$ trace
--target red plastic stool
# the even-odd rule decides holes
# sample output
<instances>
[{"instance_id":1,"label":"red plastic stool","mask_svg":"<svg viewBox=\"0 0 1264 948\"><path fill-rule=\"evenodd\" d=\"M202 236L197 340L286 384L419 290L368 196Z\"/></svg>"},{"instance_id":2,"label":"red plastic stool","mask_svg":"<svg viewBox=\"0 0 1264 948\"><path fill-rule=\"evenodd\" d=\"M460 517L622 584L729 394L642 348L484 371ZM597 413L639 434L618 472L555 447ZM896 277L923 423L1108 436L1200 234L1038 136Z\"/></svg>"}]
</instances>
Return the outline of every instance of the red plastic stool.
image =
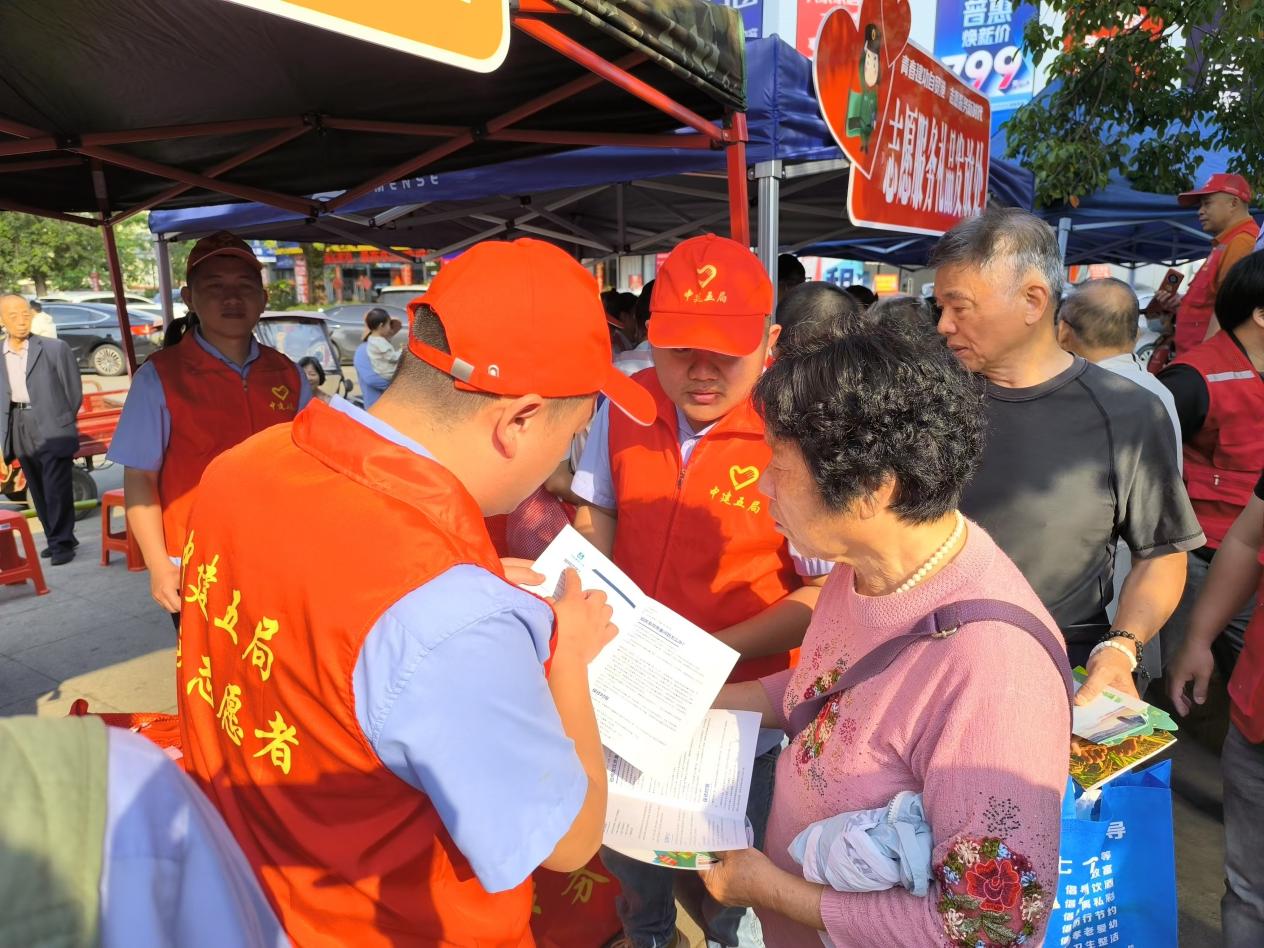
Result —
<instances>
[{"instance_id":1,"label":"red plastic stool","mask_svg":"<svg viewBox=\"0 0 1264 948\"><path fill-rule=\"evenodd\" d=\"M25 517L17 512L0 510L0 585L17 585L31 580L38 596L46 594L50 591L46 585L34 541ZM19 555L16 539L19 534L22 538L25 552L25 559Z\"/></svg>"},{"instance_id":2,"label":"red plastic stool","mask_svg":"<svg viewBox=\"0 0 1264 948\"><path fill-rule=\"evenodd\" d=\"M142 571L146 568L140 550L127 528L124 512L124 527L121 533L112 530L112 513L114 509L124 510L124 491L120 489L105 491L101 499L102 522L101 555L101 566L108 566L110 562L110 550L125 554L128 571Z\"/></svg>"}]
</instances>

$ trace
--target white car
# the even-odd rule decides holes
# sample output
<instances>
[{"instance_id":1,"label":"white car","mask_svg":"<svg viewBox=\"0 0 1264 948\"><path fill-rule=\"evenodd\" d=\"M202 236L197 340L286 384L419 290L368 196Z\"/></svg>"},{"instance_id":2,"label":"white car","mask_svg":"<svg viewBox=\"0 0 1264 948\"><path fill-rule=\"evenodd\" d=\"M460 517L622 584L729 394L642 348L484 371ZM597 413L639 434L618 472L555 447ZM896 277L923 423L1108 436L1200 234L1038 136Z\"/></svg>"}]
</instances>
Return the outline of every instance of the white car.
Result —
<instances>
[{"instance_id":1,"label":"white car","mask_svg":"<svg viewBox=\"0 0 1264 948\"><path fill-rule=\"evenodd\" d=\"M114 306L116 301L112 291L89 291L68 291L38 298L40 303L101 304ZM156 317L161 321L162 317L162 309L147 298L136 294L126 293L124 297L128 311Z\"/></svg>"}]
</instances>

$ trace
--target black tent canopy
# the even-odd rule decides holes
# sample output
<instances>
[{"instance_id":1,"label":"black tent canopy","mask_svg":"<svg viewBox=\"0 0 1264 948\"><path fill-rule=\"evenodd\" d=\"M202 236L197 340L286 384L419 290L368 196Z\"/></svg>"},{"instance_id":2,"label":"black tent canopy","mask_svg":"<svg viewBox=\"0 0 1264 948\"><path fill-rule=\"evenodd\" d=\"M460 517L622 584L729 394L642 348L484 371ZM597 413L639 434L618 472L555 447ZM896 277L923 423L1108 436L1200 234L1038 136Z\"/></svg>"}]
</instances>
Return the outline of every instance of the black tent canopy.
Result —
<instances>
[{"instance_id":1,"label":"black tent canopy","mask_svg":"<svg viewBox=\"0 0 1264 948\"><path fill-rule=\"evenodd\" d=\"M125 317L111 225L139 211L251 200L317 218L385 184L403 178L599 144L728 149L734 237L748 241L744 150L745 64L740 16L733 9L698 0L512 0L513 32L504 64L490 74L466 71L220 0L4 0L0 12L0 208L103 226L121 318ZM339 197L322 202L304 195L341 190Z\"/></svg>"}]
</instances>

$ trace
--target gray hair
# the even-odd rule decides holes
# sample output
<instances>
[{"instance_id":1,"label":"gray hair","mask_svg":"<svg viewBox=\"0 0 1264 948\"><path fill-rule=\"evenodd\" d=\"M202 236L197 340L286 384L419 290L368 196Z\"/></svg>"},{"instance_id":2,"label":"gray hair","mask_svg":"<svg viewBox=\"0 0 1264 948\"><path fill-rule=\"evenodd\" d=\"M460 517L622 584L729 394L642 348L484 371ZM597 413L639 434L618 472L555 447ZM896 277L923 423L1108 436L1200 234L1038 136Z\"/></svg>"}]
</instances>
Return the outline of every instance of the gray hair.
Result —
<instances>
[{"instance_id":1,"label":"gray hair","mask_svg":"<svg viewBox=\"0 0 1264 948\"><path fill-rule=\"evenodd\" d=\"M1131 350L1135 345L1139 328L1139 305L1135 292L1128 284L1115 278L1101 278L1085 282L1074 289L1059 309L1058 318L1069 326L1086 346L1097 349Z\"/></svg>"},{"instance_id":2,"label":"gray hair","mask_svg":"<svg viewBox=\"0 0 1264 948\"><path fill-rule=\"evenodd\" d=\"M1051 294L1051 302L1055 304L1061 299L1065 288L1064 266L1056 235L1051 227L1034 214L1015 208L989 207L979 216L961 221L942 237L933 251L929 263L932 268L954 265L969 265L985 269L995 264L1005 265L1016 280L1033 270L1039 274Z\"/></svg>"}]
</instances>

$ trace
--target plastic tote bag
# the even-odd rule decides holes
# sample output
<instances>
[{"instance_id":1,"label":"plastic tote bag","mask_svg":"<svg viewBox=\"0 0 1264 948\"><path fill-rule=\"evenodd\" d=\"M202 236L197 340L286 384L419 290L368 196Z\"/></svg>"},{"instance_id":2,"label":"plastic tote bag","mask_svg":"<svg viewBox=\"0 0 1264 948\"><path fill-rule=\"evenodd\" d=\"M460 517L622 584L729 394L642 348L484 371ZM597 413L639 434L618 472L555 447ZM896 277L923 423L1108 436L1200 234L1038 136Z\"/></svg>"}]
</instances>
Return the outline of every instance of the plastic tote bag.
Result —
<instances>
[{"instance_id":1,"label":"plastic tote bag","mask_svg":"<svg viewBox=\"0 0 1264 948\"><path fill-rule=\"evenodd\" d=\"M1071 780L1064 800L1058 890L1045 941L1046 948L1107 948L1113 946L1144 948L1175 948L1177 944L1177 905L1173 821L1170 783L1171 760L1149 768L1121 775L1094 794L1083 794Z\"/></svg>"}]
</instances>

